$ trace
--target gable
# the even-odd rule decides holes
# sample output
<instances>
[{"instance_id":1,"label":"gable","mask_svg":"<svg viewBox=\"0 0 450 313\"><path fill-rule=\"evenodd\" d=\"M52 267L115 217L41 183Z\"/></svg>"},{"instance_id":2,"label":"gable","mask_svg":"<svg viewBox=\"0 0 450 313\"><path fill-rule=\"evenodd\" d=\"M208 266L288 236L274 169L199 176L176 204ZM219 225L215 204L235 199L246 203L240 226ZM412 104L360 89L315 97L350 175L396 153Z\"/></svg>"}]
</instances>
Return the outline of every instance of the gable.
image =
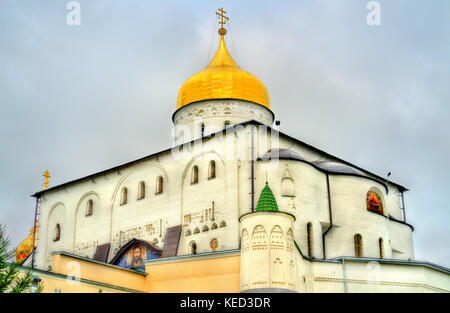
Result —
<instances>
[{"instance_id":1,"label":"gable","mask_svg":"<svg viewBox=\"0 0 450 313\"><path fill-rule=\"evenodd\" d=\"M125 245L121 248L115 256L110 263L122 267L141 271L145 270L145 261L147 260L159 258L161 254L161 250L149 243L145 241L136 239L132 239Z\"/></svg>"}]
</instances>

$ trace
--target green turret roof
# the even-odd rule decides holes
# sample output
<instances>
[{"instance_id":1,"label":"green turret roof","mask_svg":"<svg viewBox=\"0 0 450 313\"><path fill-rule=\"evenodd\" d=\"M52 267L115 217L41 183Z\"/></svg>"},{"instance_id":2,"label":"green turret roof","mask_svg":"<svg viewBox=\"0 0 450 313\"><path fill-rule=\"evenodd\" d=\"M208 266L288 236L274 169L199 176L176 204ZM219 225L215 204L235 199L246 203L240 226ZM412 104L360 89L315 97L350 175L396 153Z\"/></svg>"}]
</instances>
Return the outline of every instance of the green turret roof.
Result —
<instances>
[{"instance_id":1,"label":"green turret roof","mask_svg":"<svg viewBox=\"0 0 450 313\"><path fill-rule=\"evenodd\" d=\"M262 191L257 204L256 211L257 212L279 212L278 207L274 196L267 182L266 183L266 184Z\"/></svg>"}]
</instances>

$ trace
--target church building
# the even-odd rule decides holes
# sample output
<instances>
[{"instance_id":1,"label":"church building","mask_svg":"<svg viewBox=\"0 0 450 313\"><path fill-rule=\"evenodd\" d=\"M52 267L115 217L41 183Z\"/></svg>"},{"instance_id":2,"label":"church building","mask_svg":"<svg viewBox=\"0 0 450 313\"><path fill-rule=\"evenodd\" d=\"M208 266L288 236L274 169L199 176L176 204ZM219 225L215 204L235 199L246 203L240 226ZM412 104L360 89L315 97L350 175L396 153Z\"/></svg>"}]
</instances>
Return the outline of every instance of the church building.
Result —
<instances>
[{"instance_id":1,"label":"church building","mask_svg":"<svg viewBox=\"0 0 450 313\"><path fill-rule=\"evenodd\" d=\"M44 283L44 292L247 292L450 292L450 269L427 262L414 260L413 227L406 219L404 197L405 187L281 132L273 112L267 87L258 78L241 68L230 55L226 45L228 16L219 8L220 25L218 50L206 68L187 79L180 88L172 117L174 145L165 150L97 173L36 192L36 222L27 239L18 247L16 257ZM282 103L272 104L282 111Z\"/></svg>"}]
</instances>

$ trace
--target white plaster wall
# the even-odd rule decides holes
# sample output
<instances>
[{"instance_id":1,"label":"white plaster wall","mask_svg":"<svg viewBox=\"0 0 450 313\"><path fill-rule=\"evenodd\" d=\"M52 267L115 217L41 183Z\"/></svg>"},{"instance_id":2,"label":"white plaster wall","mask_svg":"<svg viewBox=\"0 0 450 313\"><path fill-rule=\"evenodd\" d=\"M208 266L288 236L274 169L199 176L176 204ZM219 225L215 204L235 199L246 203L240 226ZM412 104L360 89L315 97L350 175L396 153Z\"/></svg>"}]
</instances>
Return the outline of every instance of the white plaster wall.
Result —
<instances>
[{"instance_id":1,"label":"white plaster wall","mask_svg":"<svg viewBox=\"0 0 450 313\"><path fill-rule=\"evenodd\" d=\"M322 222L326 223L329 221L327 193L325 176L326 175L307 163L291 160L280 160L278 168L271 171L267 171L267 179L277 201L280 210L288 212L295 215L294 232L295 239L306 256L307 252L306 225L310 221L313 226L313 253L315 257L322 257L322 243L321 239L322 231ZM294 184L295 192L294 196L281 196L281 184L283 177L288 173L292 177ZM258 190L256 198L258 199L260 193L265 183L264 165L268 162L258 162L259 169L259 173L264 174L257 177L256 190Z\"/></svg>"},{"instance_id":2,"label":"white plaster wall","mask_svg":"<svg viewBox=\"0 0 450 313\"><path fill-rule=\"evenodd\" d=\"M102 201L97 193L92 191L82 195L74 211L74 220L73 253L86 257L90 257L94 254L99 243L105 243L109 241L109 234L108 230L109 222L109 209L105 201ZM91 217L86 215L87 204L89 200L93 200L93 209ZM97 232L95 240L92 240L92 230L97 228ZM66 219L71 220L70 215ZM66 227L63 232L67 233Z\"/></svg>"},{"instance_id":3,"label":"white plaster wall","mask_svg":"<svg viewBox=\"0 0 450 313\"><path fill-rule=\"evenodd\" d=\"M345 265L347 292L352 293L385 293L408 292L418 293L427 292L450 292L450 275L437 270L418 265L410 265L379 263L375 261L359 262L349 261L345 261ZM341 263L333 263L313 262L314 274L311 278L313 282L313 289L306 292L344 292L344 284L343 267Z\"/></svg>"},{"instance_id":4,"label":"white plaster wall","mask_svg":"<svg viewBox=\"0 0 450 313\"><path fill-rule=\"evenodd\" d=\"M366 205L366 197L368 190L375 187L382 193L382 197L385 198L385 191L383 186L367 179L352 176L330 175L330 185L334 228L329 233L326 238L327 250L327 257L330 258L340 256L354 256L354 236L359 233L362 237L363 247L363 257L379 258L379 252L378 239L383 237L385 258L391 258L391 250L389 242L391 238L388 225L389 221L385 216L368 211Z\"/></svg>"},{"instance_id":5,"label":"white plaster wall","mask_svg":"<svg viewBox=\"0 0 450 313\"><path fill-rule=\"evenodd\" d=\"M391 246L392 252L391 256L393 259L414 260L414 251L412 231L408 225L401 224L393 221L389 221L389 228L391 240L390 244Z\"/></svg>"}]
</instances>

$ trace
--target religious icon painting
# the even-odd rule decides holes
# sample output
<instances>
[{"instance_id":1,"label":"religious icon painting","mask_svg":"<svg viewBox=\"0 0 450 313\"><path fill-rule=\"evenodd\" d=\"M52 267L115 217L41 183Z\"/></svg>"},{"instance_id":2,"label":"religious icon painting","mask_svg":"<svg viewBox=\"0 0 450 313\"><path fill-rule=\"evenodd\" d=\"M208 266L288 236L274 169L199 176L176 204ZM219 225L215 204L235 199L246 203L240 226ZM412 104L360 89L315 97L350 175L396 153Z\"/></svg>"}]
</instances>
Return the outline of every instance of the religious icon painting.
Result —
<instances>
[{"instance_id":1,"label":"religious icon painting","mask_svg":"<svg viewBox=\"0 0 450 313\"><path fill-rule=\"evenodd\" d=\"M114 264L122 267L141 271L145 271L145 261L148 260L158 258L161 252L156 250L147 244L140 242L134 242L130 245L126 245L125 251L118 251L122 254L117 257L117 261L114 262Z\"/></svg>"},{"instance_id":2,"label":"religious icon painting","mask_svg":"<svg viewBox=\"0 0 450 313\"><path fill-rule=\"evenodd\" d=\"M367 210L371 211L376 213L383 214L383 204L382 199L378 193L374 191L370 190L367 194L366 199Z\"/></svg>"}]
</instances>

